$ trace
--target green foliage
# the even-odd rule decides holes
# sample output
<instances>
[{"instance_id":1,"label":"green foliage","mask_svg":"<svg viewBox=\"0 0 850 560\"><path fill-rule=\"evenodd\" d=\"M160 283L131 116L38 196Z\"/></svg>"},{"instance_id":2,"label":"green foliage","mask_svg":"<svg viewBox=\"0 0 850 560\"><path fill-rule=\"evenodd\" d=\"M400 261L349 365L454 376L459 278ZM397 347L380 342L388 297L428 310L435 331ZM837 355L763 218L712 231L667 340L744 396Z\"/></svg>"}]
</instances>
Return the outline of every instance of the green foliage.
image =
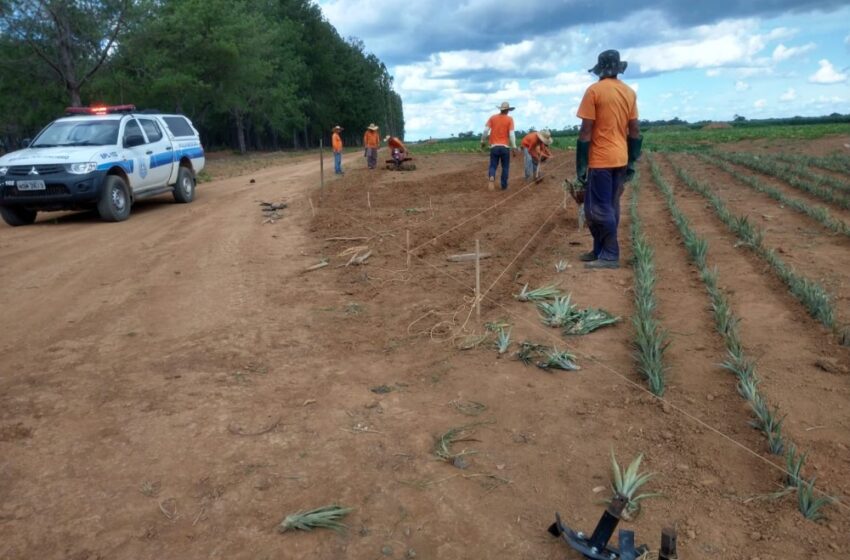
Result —
<instances>
[{"instance_id":1,"label":"green foliage","mask_svg":"<svg viewBox=\"0 0 850 560\"><path fill-rule=\"evenodd\" d=\"M567 351L560 351L555 348L545 350L544 360L537 364L539 368L547 370L550 369L558 369L568 371L577 371L580 369L575 360L575 356Z\"/></svg>"},{"instance_id":2,"label":"green foliage","mask_svg":"<svg viewBox=\"0 0 850 560\"><path fill-rule=\"evenodd\" d=\"M500 355L507 353L511 344L511 329L507 329L499 328L497 332L497 336L496 345L498 351Z\"/></svg>"},{"instance_id":3,"label":"green foliage","mask_svg":"<svg viewBox=\"0 0 850 560\"><path fill-rule=\"evenodd\" d=\"M634 517L641 511L641 501L662 495L658 493L648 493L638 494L638 491L656 474L652 473L640 472L640 467L644 454L639 454L629 465L626 469L620 467L612 449L611 454L611 476L610 480L613 492L622 496L628 500L625 511L628 517Z\"/></svg>"},{"instance_id":4,"label":"green foliage","mask_svg":"<svg viewBox=\"0 0 850 560\"><path fill-rule=\"evenodd\" d=\"M576 315L576 305L572 304L570 295L560 297L556 297L551 302L543 301L538 303L537 306L541 314L541 318L544 324L551 327L564 327Z\"/></svg>"},{"instance_id":5,"label":"green foliage","mask_svg":"<svg viewBox=\"0 0 850 560\"><path fill-rule=\"evenodd\" d=\"M664 353L669 344L666 333L662 329L656 317L657 304L655 294L656 277L653 251L642 230L642 223L638 211L638 197L640 190L639 177L633 183L630 205L631 227L631 235L634 257L634 275L635 313L631 320L635 330L634 344L639 373L646 379L652 393L658 396L663 395L665 387L665 378Z\"/></svg>"},{"instance_id":6,"label":"green foliage","mask_svg":"<svg viewBox=\"0 0 850 560\"><path fill-rule=\"evenodd\" d=\"M799 510L805 518L811 521L817 521L823 519L822 508L835 502L835 498L829 496L815 497L816 491L814 486L816 478L813 478L808 481L800 481L797 487L798 505Z\"/></svg>"},{"instance_id":7,"label":"green foliage","mask_svg":"<svg viewBox=\"0 0 850 560\"><path fill-rule=\"evenodd\" d=\"M789 443L786 450L786 486L791 487L799 487L803 481L802 476L802 469L805 464L807 457L807 453L799 453L796 447L793 443Z\"/></svg>"},{"instance_id":8,"label":"green foliage","mask_svg":"<svg viewBox=\"0 0 850 560\"><path fill-rule=\"evenodd\" d=\"M528 284L525 284L520 293L515 295L516 300L523 302L541 301L558 298L562 295L560 291L555 285L550 285L535 289L529 290L528 288Z\"/></svg>"},{"instance_id":9,"label":"green foliage","mask_svg":"<svg viewBox=\"0 0 850 560\"><path fill-rule=\"evenodd\" d=\"M577 311L562 331L566 335L585 335L590 333L603 327L613 325L620 321L620 316L615 316L604 310L595 308L589 308Z\"/></svg>"},{"instance_id":10,"label":"green foliage","mask_svg":"<svg viewBox=\"0 0 850 560\"><path fill-rule=\"evenodd\" d=\"M336 505L330 505L307 511L303 511L288 515L278 526L278 531L282 533L292 530L299 530L310 531L315 528L327 528L338 532L342 532L348 527L338 521L354 510Z\"/></svg>"},{"instance_id":11,"label":"green foliage","mask_svg":"<svg viewBox=\"0 0 850 560\"><path fill-rule=\"evenodd\" d=\"M676 173L686 187L706 198L718 216L730 230L736 234L741 241L769 264L780 279L788 286L789 290L806 308L811 316L826 326L832 328L835 322L834 309L831 296L820 284L799 274L783 261L774 250L767 248L763 243L763 232L752 224L746 216L735 216L730 212L721 198L706 185L694 179L680 166L672 164Z\"/></svg>"}]
</instances>

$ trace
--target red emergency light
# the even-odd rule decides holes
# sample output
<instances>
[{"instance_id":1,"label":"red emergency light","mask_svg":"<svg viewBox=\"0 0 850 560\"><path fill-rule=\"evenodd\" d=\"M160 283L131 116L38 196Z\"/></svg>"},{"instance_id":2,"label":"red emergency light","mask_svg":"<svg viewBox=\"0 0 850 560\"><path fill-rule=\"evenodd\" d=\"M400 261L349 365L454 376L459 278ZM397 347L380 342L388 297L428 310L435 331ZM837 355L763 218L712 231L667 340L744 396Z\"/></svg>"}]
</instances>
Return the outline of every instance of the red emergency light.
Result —
<instances>
[{"instance_id":1,"label":"red emergency light","mask_svg":"<svg viewBox=\"0 0 850 560\"><path fill-rule=\"evenodd\" d=\"M112 113L123 113L136 111L136 106L127 104L129 105L105 106L79 107L67 107L65 113L70 115L74 114L95 115L104 115Z\"/></svg>"}]
</instances>

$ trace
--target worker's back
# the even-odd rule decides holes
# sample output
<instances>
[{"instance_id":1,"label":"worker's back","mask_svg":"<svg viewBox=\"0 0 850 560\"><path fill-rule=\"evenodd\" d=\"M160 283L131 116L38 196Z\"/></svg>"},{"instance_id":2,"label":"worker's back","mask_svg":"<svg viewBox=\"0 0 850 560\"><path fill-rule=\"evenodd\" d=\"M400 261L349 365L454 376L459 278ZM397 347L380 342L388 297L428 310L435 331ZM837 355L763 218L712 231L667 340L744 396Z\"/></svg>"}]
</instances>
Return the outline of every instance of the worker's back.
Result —
<instances>
[{"instance_id":1,"label":"worker's back","mask_svg":"<svg viewBox=\"0 0 850 560\"><path fill-rule=\"evenodd\" d=\"M636 94L628 85L616 78L605 78L589 87L579 109L578 116L584 119L590 119L594 121L589 162L589 168L611 168L627 166L628 158L627 138L629 121L638 118Z\"/></svg>"}]
</instances>

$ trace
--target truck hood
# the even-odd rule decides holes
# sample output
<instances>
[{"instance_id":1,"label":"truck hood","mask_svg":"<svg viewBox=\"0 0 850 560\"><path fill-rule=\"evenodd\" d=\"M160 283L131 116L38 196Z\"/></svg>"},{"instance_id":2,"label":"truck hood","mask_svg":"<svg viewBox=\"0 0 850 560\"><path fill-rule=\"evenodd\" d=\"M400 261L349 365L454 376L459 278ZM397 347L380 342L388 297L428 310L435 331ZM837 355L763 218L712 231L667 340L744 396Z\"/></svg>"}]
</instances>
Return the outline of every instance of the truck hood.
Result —
<instances>
[{"instance_id":1,"label":"truck hood","mask_svg":"<svg viewBox=\"0 0 850 560\"><path fill-rule=\"evenodd\" d=\"M78 147L30 148L12 152L0 157L0 166L24 165L59 164L82 163L92 161L101 161L118 155L115 146L82 146Z\"/></svg>"}]
</instances>

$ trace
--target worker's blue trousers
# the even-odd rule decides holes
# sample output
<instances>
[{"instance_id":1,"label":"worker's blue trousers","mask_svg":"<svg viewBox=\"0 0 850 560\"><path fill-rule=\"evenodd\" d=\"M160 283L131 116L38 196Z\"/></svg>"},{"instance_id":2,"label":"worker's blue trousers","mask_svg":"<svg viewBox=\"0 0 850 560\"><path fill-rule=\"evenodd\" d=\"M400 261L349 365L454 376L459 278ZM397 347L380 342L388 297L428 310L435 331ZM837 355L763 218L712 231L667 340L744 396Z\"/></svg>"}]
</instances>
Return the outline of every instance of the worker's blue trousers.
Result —
<instances>
[{"instance_id":1,"label":"worker's blue trousers","mask_svg":"<svg viewBox=\"0 0 850 560\"><path fill-rule=\"evenodd\" d=\"M626 172L626 167L616 168L590 169L584 205L586 218L593 238L593 252L600 260L619 261L619 246L617 236L617 232L620 220L620 201L624 188Z\"/></svg>"}]
</instances>

